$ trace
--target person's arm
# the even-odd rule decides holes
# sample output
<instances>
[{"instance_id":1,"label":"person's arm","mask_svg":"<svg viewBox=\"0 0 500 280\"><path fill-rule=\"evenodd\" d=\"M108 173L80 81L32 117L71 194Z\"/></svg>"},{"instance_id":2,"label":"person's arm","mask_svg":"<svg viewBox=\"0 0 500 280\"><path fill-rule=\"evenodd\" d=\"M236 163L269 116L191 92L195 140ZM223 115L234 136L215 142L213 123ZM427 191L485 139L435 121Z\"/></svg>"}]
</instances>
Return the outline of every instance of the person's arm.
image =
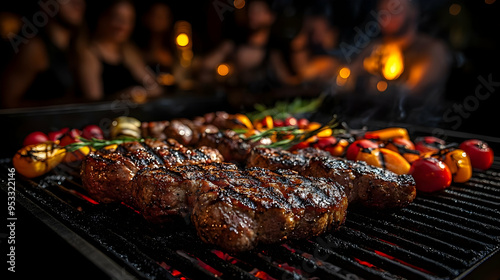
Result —
<instances>
[{"instance_id":1,"label":"person's arm","mask_svg":"<svg viewBox=\"0 0 500 280\"><path fill-rule=\"evenodd\" d=\"M102 67L96 55L91 52L89 48L85 48L80 55L78 66L78 75L80 87L82 91L84 99L95 101L100 100L104 97L102 78Z\"/></svg>"},{"instance_id":2,"label":"person's arm","mask_svg":"<svg viewBox=\"0 0 500 280\"><path fill-rule=\"evenodd\" d=\"M229 41L225 41L217 48L212 52L206 56L203 62L203 67L204 69L215 70L218 65L224 62L225 59L234 51L235 47L233 42Z\"/></svg>"},{"instance_id":3,"label":"person's arm","mask_svg":"<svg viewBox=\"0 0 500 280\"><path fill-rule=\"evenodd\" d=\"M426 58L420 60L411 67L408 79L406 83L411 92L421 93L430 86L439 84L446 80L449 70L449 54L444 44L440 42L434 42L428 49L428 54Z\"/></svg>"},{"instance_id":4,"label":"person's arm","mask_svg":"<svg viewBox=\"0 0 500 280\"><path fill-rule=\"evenodd\" d=\"M270 61L272 65L272 66L276 72L278 79L282 82L287 85L294 86L300 84L301 80L297 75L292 74L287 66L284 61L283 54L280 52L276 50L272 50L270 54Z\"/></svg>"},{"instance_id":5,"label":"person's arm","mask_svg":"<svg viewBox=\"0 0 500 280\"><path fill-rule=\"evenodd\" d=\"M45 46L41 40L37 38L32 38L20 51L13 59L3 74L1 79L2 107L10 108L23 106L23 96L32 83L39 72L46 68L48 63L45 48Z\"/></svg>"},{"instance_id":6,"label":"person's arm","mask_svg":"<svg viewBox=\"0 0 500 280\"><path fill-rule=\"evenodd\" d=\"M304 74L305 67L309 62L309 52L307 48L308 41L306 32L304 29L291 41L291 65L293 69L301 78Z\"/></svg>"},{"instance_id":7,"label":"person's arm","mask_svg":"<svg viewBox=\"0 0 500 280\"><path fill-rule=\"evenodd\" d=\"M125 64L130 70L135 79L142 84L146 92L149 97L156 97L162 95L162 89L156 81L155 75L151 70L145 63L143 59L139 50L134 46L130 44L126 44L124 48L124 58Z\"/></svg>"}]
</instances>

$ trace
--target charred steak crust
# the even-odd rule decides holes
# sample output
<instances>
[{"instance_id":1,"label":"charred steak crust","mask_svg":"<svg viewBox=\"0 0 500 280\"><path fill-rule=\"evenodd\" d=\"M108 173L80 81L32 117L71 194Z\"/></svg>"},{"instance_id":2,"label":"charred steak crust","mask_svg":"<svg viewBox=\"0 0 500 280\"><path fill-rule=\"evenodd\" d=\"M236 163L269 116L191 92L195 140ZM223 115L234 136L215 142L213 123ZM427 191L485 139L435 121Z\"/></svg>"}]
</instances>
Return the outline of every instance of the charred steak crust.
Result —
<instances>
[{"instance_id":1,"label":"charred steak crust","mask_svg":"<svg viewBox=\"0 0 500 280\"><path fill-rule=\"evenodd\" d=\"M300 150L294 153L286 151L266 148L254 148L251 153L247 166L253 166L267 168L273 170L286 168L296 171L305 176L323 177L332 179L343 187L348 197L350 203L358 203L368 207L381 208L387 208L404 207L413 201L416 195L415 183L413 179L410 175L398 175L388 170L368 165L360 161L356 162L325 155L325 152L315 149L308 149Z\"/></svg>"},{"instance_id":2,"label":"charred steak crust","mask_svg":"<svg viewBox=\"0 0 500 280\"><path fill-rule=\"evenodd\" d=\"M191 219L201 239L230 251L242 251L251 249L260 243L272 243L290 239L305 238L321 234L329 229L336 228L344 222L347 206L347 197L339 185L329 179L302 176L292 171L280 171L276 173L262 168L251 168L247 170L240 170L234 164L220 163L188 165L174 167L168 170L164 168L146 169L139 171L131 183L135 200L130 202L150 221L162 221L173 215L186 215L191 211Z\"/></svg>"},{"instance_id":3,"label":"charred steak crust","mask_svg":"<svg viewBox=\"0 0 500 280\"><path fill-rule=\"evenodd\" d=\"M222 156L212 148L188 149L175 142L166 143L147 139L144 143L134 142L121 145L113 152L103 150L91 153L84 162L81 171L83 184L93 198L102 202L121 201L135 208L149 221L162 222L174 216L189 216L202 240L230 251L242 251L251 249L261 243L273 243L288 239L305 238L323 233L329 229L336 228L344 222L348 200L343 190L338 184L327 178L306 177L290 170L278 170L274 172L260 168L239 169L236 165L222 162Z\"/></svg>"},{"instance_id":4,"label":"charred steak crust","mask_svg":"<svg viewBox=\"0 0 500 280\"><path fill-rule=\"evenodd\" d=\"M94 199L104 203L116 201L128 201L133 195L129 188L130 182L138 171L146 168L171 167L184 164L192 164L218 162L222 162L223 158L217 150L205 147L201 147L198 149L188 149L175 141L170 141L166 143L162 141L148 139L143 142L130 142L119 145L116 150L112 152L103 150L90 153L82 163L81 176L83 185Z\"/></svg>"},{"instance_id":5,"label":"charred steak crust","mask_svg":"<svg viewBox=\"0 0 500 280\"><path fill-rule=\"evenodd\" d=\"M245 162L250 154L252 146L247 142L240 138L237 134L232 131L223 131L225 132L207 133L203 133L200 137L198 144L198 146L205 146L217 149L222 155L226 161Z\"/></svg>"}]
</instances>

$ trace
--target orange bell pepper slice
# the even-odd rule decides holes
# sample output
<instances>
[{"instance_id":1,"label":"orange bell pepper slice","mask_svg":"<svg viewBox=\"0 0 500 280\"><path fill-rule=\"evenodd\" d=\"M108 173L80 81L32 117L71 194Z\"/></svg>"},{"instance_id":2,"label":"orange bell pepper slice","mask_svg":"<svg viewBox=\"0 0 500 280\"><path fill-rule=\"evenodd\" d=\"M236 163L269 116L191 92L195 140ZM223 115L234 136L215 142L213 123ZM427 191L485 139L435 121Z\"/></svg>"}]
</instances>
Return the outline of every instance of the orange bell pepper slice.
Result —
<instances>
[{"instance_id":1,"label":"orange bell pepper slice","mask_svg":"<svg viewBox=\"0 0 500 280\"><path fill-rule=\"evenodd\" d=\"M373 149L362 149L358 154L356 160L360 160L364 161L368 164L373 166L385 168L399 175L408 173L410 169L410 165L406 159L398 153L388 149L384 148L375 148Z\"/></svg>"},{"instance_id":2,"label":"orange bell pepper slice","mask_svg":"<svg viewBox=\"0 0 500 280\"><path fill-rule=\"evenodd\" d=\"M409 136L408 131L404 128L393 127L391 128L387 128L375 131L367 132L365 133L364 138L369 139L373 139L385 141L391 139L399 137L402 137L409 140Z\"/></svg>"},{"instance_id":3,"label":"orange bell pepper slice","mask_svg":"<svg viewBox=\"0 0 500 280\"><path fill-rule=\"evenodd\" d=\"M248 129L250 130L254 128L253 124L247 116L243 114L235 114L234 117L237 120Z\"/></svg>"}]
</instances>

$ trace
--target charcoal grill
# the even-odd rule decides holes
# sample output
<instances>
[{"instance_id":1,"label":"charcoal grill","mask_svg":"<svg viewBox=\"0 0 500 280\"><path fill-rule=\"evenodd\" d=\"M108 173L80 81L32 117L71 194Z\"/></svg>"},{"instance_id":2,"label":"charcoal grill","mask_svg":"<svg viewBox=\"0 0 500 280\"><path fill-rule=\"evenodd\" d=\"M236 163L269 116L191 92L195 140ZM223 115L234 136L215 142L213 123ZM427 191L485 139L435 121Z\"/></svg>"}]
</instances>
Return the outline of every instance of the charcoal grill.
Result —
<instances>
[{"instance_id":1,"label":"charcoal grill","mask_svg":"<svg viewBox=\"0 0 500 280\"><path fill-rule=\"evenodd\" d=\"M455 184L441 193L429 195L419 194L416 200L407 208L394 211L376 211L350 207L345 225L340 230L307 240L291 241L281 244L262 246L251 252L228 254L202 242L187 219L159 225L146 222L140 214L123 204L100 204L91 199L81 186L78 166L61 165L46 176L32 180L16 176L16 205L21 205L81 253L112 279L459 279L483 269L488 262L500 262L500 159L496 157L492 169L482 172L476 171L470 181L464 184ZM0 162L0 189L7 193L7 169L12 166L10 158L24 136L35 126L42 131L67 126L77 127L90 123L98 123L103 118L114 118L119 112L113 112L110 104L105 103L97 105L79 105L64 110L53 108L0 113L0 119L7 124L14 137L8 149L2 151ZM224 107L223 101L214 98L198 99L172 98L131 108L129 114L144 121L161 119L167 112L173 117L198 115ZM479 138L488 141L498 154L500 143L497 139L445 130L451 142L471 138ZM432 128L408 127L413 136L432 134ZM387 123L371 123L374 128L387 126ZM500 276L500 266L493 264L493 268Z\"/></svg>"},{"instance_id":2,"label":"charcoal grill","mask_svg":"<svg viewBox=\"0 0 500 280\"><path fill-rule=\"evenodd\" d=\"M455 184L441 193L429 195L419 194L415 201L407 208L394 211L376 211L359 208L349 209L346 223L337 231L307 240L289 241L283 244L262 246L251 252L228 254L200 241L188 220L181 220L161 225L156 225L146 222L139 213L122 204L100 204L91 199L82 188L77 166L62 165L48 175L36 180L17 177L17 201L29 209L34 209L53 230L71 242L78 249L113 279L329 279L461 279L490 258L498 258L500 249L500 161L496 159L492 168L483 172L476 171L470 181L464 184ZM2 159L0 163L4 177L11 166L11 159ZM2 177L2 191L7 191L6 178Z\"/></svg>"}]
</instances>

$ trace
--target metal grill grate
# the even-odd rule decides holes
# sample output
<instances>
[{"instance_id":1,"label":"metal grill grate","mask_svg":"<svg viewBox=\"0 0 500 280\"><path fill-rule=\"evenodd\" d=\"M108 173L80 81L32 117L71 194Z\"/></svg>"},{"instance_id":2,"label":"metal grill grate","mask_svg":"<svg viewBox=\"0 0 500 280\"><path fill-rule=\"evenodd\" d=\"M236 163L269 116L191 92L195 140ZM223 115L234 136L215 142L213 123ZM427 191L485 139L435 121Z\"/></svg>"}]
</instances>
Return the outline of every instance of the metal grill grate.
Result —
<instances>
[{"instance_id":1,"label":"metal grill grate","mask_svg":"<svg viewBox=\"0 0 500 280\"><path fill-rule=\"evenodd\" d=\"M465 184L457 184L438 194L428 195L419 194L416 200L407 208L391 212L366 210L362 208L350 209L344 226L338 231L307 240L292 241L279 245L262 246L258 250L237 254L227 254L212 246L202 243L188 221L181 220L161 225L154 225L147 222L137 213L121 204L107 205L99 204L87 197L81 185L77 170L68 166L62 166L49 175L37 181L18 179L17 191L29 201L34 203L108 256L123 268L123 273L142 279L360 279L450 279L459 278L478 263L500 250L500 169L497 161L491 170L484 172L475 172L473 178ZM1 160L3 170L11 166L10 159Z\"/></svg>"}]
</instances>

